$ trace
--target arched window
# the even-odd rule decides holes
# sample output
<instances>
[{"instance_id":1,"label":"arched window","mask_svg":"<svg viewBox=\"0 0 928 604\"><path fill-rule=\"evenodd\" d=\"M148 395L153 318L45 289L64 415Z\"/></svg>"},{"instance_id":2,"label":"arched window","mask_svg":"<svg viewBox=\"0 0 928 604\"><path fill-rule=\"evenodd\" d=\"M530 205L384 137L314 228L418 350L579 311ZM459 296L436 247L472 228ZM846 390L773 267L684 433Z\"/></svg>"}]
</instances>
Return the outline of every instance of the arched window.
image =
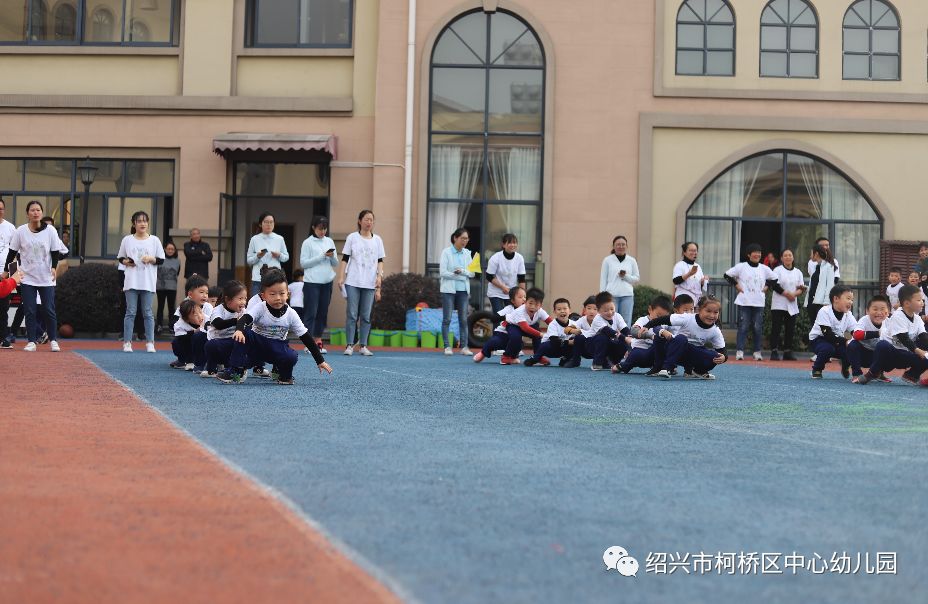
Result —
<instances>
[{"instance_id":1,"label":"arched window","mask_svg":"<svg viewBox=\"0 0 928 604\"><path fill-rule=\"evenodd\" d=\"M687 75L733 76L735 69L735 23L734 14L727 0L685 0L678 11L676 24L676 75Z\"/></svg>"},{"instance_id":2,"label":"arched window","mask_svg":"<svg viewBox=\"0 0 928 604\"><path fill-rule=\"evenodd\" d=\"M54 35L55 41L66 41L71 42L76 41L76 35L77 11L75 7L67 3L63 3L56 7L54 15L55 20Z\"/></svg>"},{"instance_id":3,"label":"arched window","mask_svg":"<svg viewBox=\"0 0 928 604\"><path fill-rule=\"evenodd\" d=\"M728 168L703 190L687 211L685 238L700 244L700 263L707 275L719 280L725 270L743 260L744 248L751 243L761 243L765 254L770 250L776 255L787 246L794 251L797 267L804 270L812 246L819 237L829 238L835 257L840 261L841 280L857 287L871 287L879 282L879 242L882 236L882 219L859 188L843 174L819 158L783 149L749 157Z\"/></svg>"},{"instance_id":4,"label":"arched window","mask_svg":"<svg viewBox=\"0 0 928 604\"><path fill-rule=\"evenodd\" d=\"M818 25L816 13L811 5L805 0L771 0L761 14L761 38L760 75L766 77L795 77L814 78L818 76Z\"/></svg>"},{"instance_id":5,"label":"arched window","mask_svg":"<svg viewBox=\"0 0 928 604\"><path fill-rule=\"evenodd\" d=\"M136 42L147 42L151 39L149 27L144 22L139 19L132 19L130 23L129 32L129 41Z\"/></svg>"},{"instance_id":6,"label":"arched window","mask_svg":"<svg viewBox=\"0 0 928 604\"><path fill-rule=\"evenodd\" d=\"M100 42L119 41L115 36L116 32L115 27L115 19L113 13L109 10L105 8L98 8L92 13L91 28L91 40Z\"/></svg>"},{"instance_id":7,"label":"arched window","mask_svg":"<svg viewBox=\"0 0 928 604\"><path fill-rule=\"evenodd\" d=\"M31 3L30 16L30 39L36 41L43 41L48 39L48 8L45 0L33 0Z\"/></svg>"},{"instance_id":8,"label":"arched window","mask_svg":"<svg viewBox=\"0 0 928 604\"><path fill-rule=\"evenodd\" d=\"M516 233L531 273L540 244L544 119L545 55L538 37L526 23L514 14L500 10L493 13L473 12L462 15L450 23L439 36L432 52L430 76L430 120L427 235L427 265L435 269L452 232L460 226L468 227L471 237L469 247L485 256L498 250L501 236L507 232Z\"/></svg>"},{"instance_id":9,"label":"arched window","mask_svg":"<svg viewBox=\"0 0 928 604\"><path fill-rule=\"evenodd\" d=\"M858 0L851 5L845 15L843 25L843 79L880 80L900 80L900 21L893 6L882 0Z\"/></svg>"}]
</instances>

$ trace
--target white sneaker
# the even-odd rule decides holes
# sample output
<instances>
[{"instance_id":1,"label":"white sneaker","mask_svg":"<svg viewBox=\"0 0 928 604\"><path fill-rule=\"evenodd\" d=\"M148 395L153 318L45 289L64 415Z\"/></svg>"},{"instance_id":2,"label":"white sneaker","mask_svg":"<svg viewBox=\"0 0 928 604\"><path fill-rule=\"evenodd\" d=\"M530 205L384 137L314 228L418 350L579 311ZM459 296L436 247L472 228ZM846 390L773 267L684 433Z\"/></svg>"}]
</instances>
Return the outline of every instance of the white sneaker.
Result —
<instances>
[{"instance_id":1,"label":"white sneaker","mask_svg":"<svg viewBox=\"0 0 928 604\"><path fill-rule=\"evenodd\" d=\"M362 346L359 351L362 356L372 356L375 354L369 350L366 346Z\"/></svg>"},{"instance_id":2,"label":"white sneaker","mask_svg":"<svg viewBox=\"0 0 928 604\"><path fill-rule=\"evenodd\" d=\"M60 347L57 341L53 339L50 343L50 348L52 352L60 352Z\"/></svg>"},{"instance_id":3,"label":"white sneaker","mask_svg":"<svg viewBox=\"0 0 928 604\"><path fill-rule=\"evenodd\" d=\"M459 353L459 354L472 357L473 356L473 352L468 348L462 348Z\"/></svg>"},{"instance_id":4,"label":"white sneaker","mask_svg":"<svg viewBox=\"0 0 928 604\"><path fill-rule=\"evenodd\" d=\"M192 371L194 367L194 364L192 363L187 363L184 368L185 371Z\"/></svg>"},{"instance_id":5,"label":"white sneaker","mask_svg":"<svg viewBox=\"0 0 928 604\"><path fill-rule=\"evenodd\" d=\"M304 350L302 351L306 354L309 354L310 352L309 348L304 346Z\"/></svg>"},{"instance_id":6,"label":"white sneaker","mask_svg":"<svg viewBox=\"0 0 928 604\"><path fill-rule=\"evenodd\" d=\"M327 354L328 354L328 352L326 348L320 346L319 348L319 352L324 355Z\"/></svg>"},{"instance_id":7,"label":"white sneaker","mask_svg":"<svg viewBox=\"0 0 928 604\"><path fill-rule=\"evenodd\" d=\"M128 353L132 353L133 351L131 342L126 341L128 342L124 342L123 347L123 352Z\"/></svg>"},{"instance_id":8,"label":"white sneaker","mask_svg":"<svg viewBox=\"0 0 928 604\"><path fill-rule=\"evenodd\" d=\"M34 342L30 342L25 345L26 346L22 349L27 352L35 352L36 350L36 343Z\"/></svg>"},{"instance_id":9,"label":"white sneaker","mask_svg":"<svg viewBox=\"0 0 928 604\"><path fill-rule=\"evenodd\" d=\"M146 345L146 352L149 353L155 353L156 351L155 344L152 342L147 342Z\"/></svg>"},{"instance_id":10,"label":"white sneaker","mask_svg":"<svg viewBox=\"0 0 928 604\"><path fill-rule=\"evenodd\" d=\"M736 352L736 360L739 361L743 360L744 359L744 355L743 351L739 350L737 351Z\"/></svg>"},{"instance_id":11,"label":"white sneaker","mask_svg":"<svg viewBox=\"0 0 928 604\"><path fill-rule=\"evenodd\" d=\"M654 376L655 377L666 379L671 379L671 375L669 371L665 369L661 369L661 370L657 372Z\"/></svg>"},{"instance_id":12,"label":"white sneaker","mask_svg":"<svg viewBox=\"0 0 928 604\"><path fill-rule=\"evenodd\" d=\"M346 356L351 356L353 353L353 347L351 346L347 346L343 354Z\"/></svg>"},{"instance_id":13,"label":"white sneaker","mask_svg":"<svg viewBox=\"0 0 928 604\"><path fill-rule=\"evenodd\" d=\"M761 352L759 351L755 351L753 355L754 360L757 361L763 361L763 357Z\"/></svg>"},{"instance_id":14,"label":"white sneaker","mask_svg":"<svg viewBox=\"0 0 928 604\"><path fill-rule=\"evenodd\" d=\"M448 356L452 356L453 354L453 349L449 347L446 347L444 350L444 355Z\"/></svg>"}]
</instances>

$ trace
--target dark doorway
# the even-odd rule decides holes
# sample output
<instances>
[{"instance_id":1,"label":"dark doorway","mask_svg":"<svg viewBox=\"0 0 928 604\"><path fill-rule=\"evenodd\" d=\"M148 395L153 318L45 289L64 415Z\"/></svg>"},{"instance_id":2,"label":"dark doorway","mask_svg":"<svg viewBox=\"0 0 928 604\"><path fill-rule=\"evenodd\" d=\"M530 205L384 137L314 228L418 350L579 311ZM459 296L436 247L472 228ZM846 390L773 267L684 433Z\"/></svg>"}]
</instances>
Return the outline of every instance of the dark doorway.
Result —
<instances>
[{"instance_id":1,"label":"dark doorway","mask_svg":"<svg viewBox=\"0 0 928 604\"><path fill-rule=\"evenodd\" d=\"M762 248L762 259L771 251L777 259L781 250L782 242L782 222L765 222L743 221L741 225L741 244L739 252L740 254L736 262L740 262L746 260L745 248L752 243L760 244Z\"/></svg>"}]
</instances>

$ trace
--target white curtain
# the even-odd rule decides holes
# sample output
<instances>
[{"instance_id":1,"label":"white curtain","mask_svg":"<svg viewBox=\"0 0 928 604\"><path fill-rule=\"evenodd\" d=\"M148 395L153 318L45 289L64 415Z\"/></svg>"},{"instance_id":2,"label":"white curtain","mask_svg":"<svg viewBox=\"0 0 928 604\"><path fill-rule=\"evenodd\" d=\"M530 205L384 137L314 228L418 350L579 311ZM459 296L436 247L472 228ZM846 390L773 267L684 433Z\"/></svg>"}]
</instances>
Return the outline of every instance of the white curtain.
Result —
<instances>
[{"instance_id":1,"label":"white curtain","mask_svg":"<svg viewBox=\"0 0 928 604\"><path fill-rule=\"evenodd\" d=\"M430 176L431 187L430 198L469 199L473 197L481 170L481 150L468 148L458 145L439 144L432 147L432 160ZM427 261L431 263L439 262L442 250L450 244L450 235L461 226L470 207L470 203L434 202L429 204Z\"/></svg>"},{"instance_id":2,"label":"white curtain","mask_svg":"<svg viewBox=\"0 0 928 604\"><path fill-rule=\"evenodd\" d=\"M539 200L541 183L541 148L533 146L516 146L501 148L490 148L488 161L490 181L496 193L496 200ZM516 234L519 239L523 254L533 257L536 251L537 211L534 206L528 206L513 204L502 204L498 206L505 231Z\"/></svg>"},{"instance_id":3,"label":"white curtain","mask_svg":"<svg viewBox=\"0 0 928 604\"><path fill-rule=\"evenodd\" d=\"M789 155L789 161L794 162L798 165L802 179L811 203L817 217L824 216L823 202L824 184L826 174L824 165L807 157L795 155Z\"/></svg>"}]
</instances>

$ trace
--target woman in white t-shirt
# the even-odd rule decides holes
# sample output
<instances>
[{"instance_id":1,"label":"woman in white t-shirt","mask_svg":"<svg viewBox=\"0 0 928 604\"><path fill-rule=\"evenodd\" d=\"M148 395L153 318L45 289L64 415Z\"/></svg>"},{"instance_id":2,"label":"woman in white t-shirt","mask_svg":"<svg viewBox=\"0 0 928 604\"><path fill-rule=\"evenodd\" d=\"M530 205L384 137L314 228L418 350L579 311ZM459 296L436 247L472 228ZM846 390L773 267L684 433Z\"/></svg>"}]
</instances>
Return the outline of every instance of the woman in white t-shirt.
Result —
<instances>
[{"instance_id":1,"label":"woman in white t-shirt","mask_svg":"<svg viewBox=\"0 0 928 604\"><path fill-rule=\"evenodd\" d=\"M774 291L772 296L771 307L772 326L770 336L770 341L772 350L770 359L775 361L781 360L780 349L780 339L781 327L785 327L785 334L782 360L796 360L792 353L792 348L799 306L798 300L801 294L806 288L802 271L794 266L794 253L788 248L781 251L781 264L772 269L777 282L773 287Z\"/></svg>"},{"instance_id":2,"label":"woman in white t-shirt","mask_svg":"<svg viewBox=\"0 0 928 604\"><path fill-rule=\"evenodd\" d=\"M379 301L383 273L384 247L381 238L373 233L374 215L371 210L363 210L358 217L358 232L349 234L342 251L342 261L339 266L338 287L343 288L347 299L346 318L346 328L347 344L344 354L350 356L353 352L354 339L360 318L360 353L364 356L373 356L367 347L371 324L370 318L374 301Z\"/></svg>"},{"instance_id":3,"label":"woman in white t-shirt","mask_svg":"<svg viewBox=\"0 0 928 604\"><path fill-rule=\"evenodd\" d=\"M682 252L682 259L674 266L672 277L674 288L673 300L684 293L693 299L694 306L707 292L709 277L704 274L702 268L696 262L698 255L698 244L690 241L685 243L681 246Z\"/></svg>"},{"instance_id":4,"label":"woman in white t-shirt","mask_svg":"<svg viewBox=\"0 0 928 604\"><path fill-rule=\"evenodd\" d=\"M137 312L140 306L143 314L146 342L146 352L155 353L154 336L154 320L152 305L157 283L157 266L164 263L165 253L159 238L149 233L149 215L143 211L137 211L131 216L132 226L129 235L122 239L117 256L118 262L125 267L123 287L126 299L126 311L124 319L123 352L132 353L131 338Z\"/></svg>"},{"instance_id":5,"label":"woman in white t-shirt","mask_svg":"<svg viewBox=\"0 0 928 604\"><path fill-rule=\"evenodd\" d=\"M40 202L33 200L26 205L28 223L18 227L10 243L5 266L18 254L20 259L20 269L25 273L20 289L25 311L25 318L28 342L23 350L31 352L36 351L36 343L41 331L37 323L37 295L40 296L48 323L46 327L49 335L51 349L54 353L60 351L57 339L57 316L55 306L55 283L58 261L69 252L59 238L57 231L41 221L45 209Z\"/></svg>"},{"instance_id":6,"label":"woman in white t-shirt","mask_svg":"<svg viewBox=\"0 0 928 604\"><path fill-rule=\"evenodd\" d=\"M507 233L502 236L501 245L502 249L491 256L488 262L485 276L488 282L487 293L494 316L509 303L509 289L518 286L524 289L526 284L526 268L523 256L517 252L518 246L518 237L512 233Z\"/></svg>"}]
</instances>

